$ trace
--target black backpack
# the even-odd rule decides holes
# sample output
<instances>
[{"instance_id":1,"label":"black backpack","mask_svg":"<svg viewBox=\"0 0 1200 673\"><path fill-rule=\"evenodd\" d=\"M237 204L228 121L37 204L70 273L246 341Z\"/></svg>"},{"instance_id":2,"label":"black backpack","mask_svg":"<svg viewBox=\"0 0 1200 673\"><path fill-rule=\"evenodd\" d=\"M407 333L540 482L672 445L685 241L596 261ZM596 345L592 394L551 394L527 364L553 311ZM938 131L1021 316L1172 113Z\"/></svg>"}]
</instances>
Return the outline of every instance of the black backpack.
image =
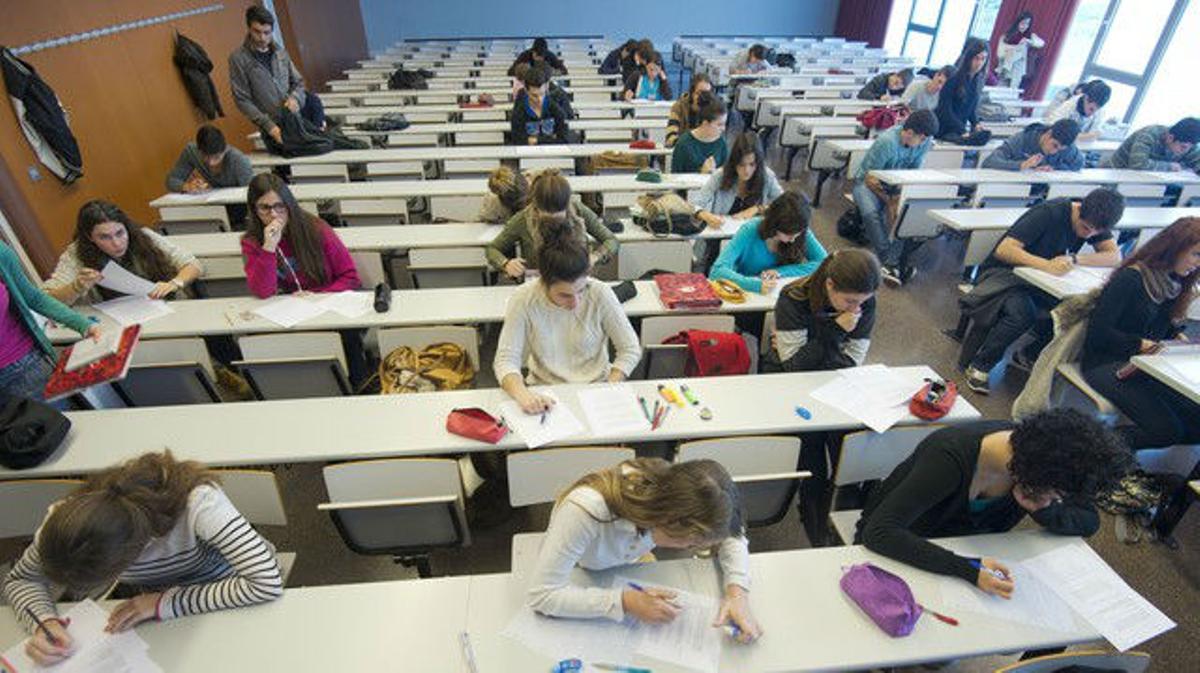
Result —
<instances>
[{"instance_id":1,"label":"black backpack","mask_svg":"<svg viewBox=\"0 0 1200 673\"><path fill-rule=\"evenodd\" d=\"M58 410L45 402L0 393L0 465L15 470L30 468L42 463L56 450L65 438L72 423Z\"/></svg>"},{"instance_id":2,"label":"black backpack","mask_svg":"<svg viewBox=\"0 0 1200 673\"><path fill-rule=\"evenodd\" d=\"M779 67L790 68L794 68L796 64L796 57L790 53L784 52L776 55L775 61L775 65Z\"/></svg>"},{"instance_id":3,"label":"black backpack","mask_svg":"<svg viewBox=\"0 0 1200 673\"><path fill-rule=\"evenodd\" d=\"M838 219L836 225L836 231L839 236L852 242L860 246L865 246L869 245L869 241L866 236L863 226L862 220L857 206L852 204Z\"/></svg>"},{"instance_id":4,"label":"black backpack","mask_svg":"<svg viewBox=\"0 0 1200 673\"><path fill-rule=\"evenodd\" d=\"M268 134L263 133L261 137L269 153L285 157L311 156L328 153L334 149L334 142L309 121L285 108L278 120L282 142L278 143Z\"/></svg>"},{"instance_id":5,"label":"black backpack","mask_svg":"<svg viewBox=\"0 0 1200 673\"><path fill-rule=\"evenodd\" d=\"M404 115L399 113L388 113L381 116L372 118L366 121L356 124L357 129L368 131L400 131L408 128L410 124Z\"/></svg>"},{"instance_id":6,"label":"black backpack","mask_svg":"<svg viewBox=\"0 0 1200 673\"><path fill-rule=\"evenodd\" d=\"M402 66L392 73L388 80L388 90L425 90L429 88L425 77L421 71L407 71Z\"/></svg>"}]
</instances>

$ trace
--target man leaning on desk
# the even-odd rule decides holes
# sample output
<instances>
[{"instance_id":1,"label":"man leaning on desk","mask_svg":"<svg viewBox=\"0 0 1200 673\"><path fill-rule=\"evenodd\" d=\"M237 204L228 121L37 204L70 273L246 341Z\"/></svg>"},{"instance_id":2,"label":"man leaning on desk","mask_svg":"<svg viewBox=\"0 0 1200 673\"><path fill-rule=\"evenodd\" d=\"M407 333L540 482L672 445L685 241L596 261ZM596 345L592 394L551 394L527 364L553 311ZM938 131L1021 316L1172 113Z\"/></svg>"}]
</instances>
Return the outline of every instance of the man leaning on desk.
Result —
<instances>
[{"instance_id":1,"label":"man leaning on desk","mask_svg":"<svg viewBox=\"0 0 1200 673\"><path fill-rule=\"evenodd\" d=\"M982 168L1015 171L1025 170L1048 171L1060 170L1079 171L1083 166L1083 156L1074 144L1079 132L1079 124L1072 119L1061 119L1050 125L1035 123L1029 125L1019 133L1010 137L983 162Z\"/></svg>"}]
</instances>

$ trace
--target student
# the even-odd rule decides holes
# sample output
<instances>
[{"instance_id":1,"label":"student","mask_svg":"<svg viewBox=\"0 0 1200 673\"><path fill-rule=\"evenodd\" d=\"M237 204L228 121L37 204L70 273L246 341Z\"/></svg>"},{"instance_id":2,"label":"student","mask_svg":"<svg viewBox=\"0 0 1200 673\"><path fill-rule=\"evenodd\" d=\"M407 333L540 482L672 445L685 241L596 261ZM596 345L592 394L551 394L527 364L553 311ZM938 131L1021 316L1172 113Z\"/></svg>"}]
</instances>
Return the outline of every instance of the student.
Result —
<instances>
[{"instance_id":1,"label":"student","mask_svg":"<svg viewBox=\"0 0 1200 673\"><path fill-rule=\"evenodd\" d=\"M1033 32L1033 14L1025 10L1015 19L997 45L997 57L1000 80L1010 87L1021 88L1029 68L1029 49L1042 49L1045 45L1045 41Z\"/></svg>"},{"instance_id":2,"label":"student","mask_svg":"<svg viewBox=\"0 0 1200 673\"><path fill-rule=\"evenodd\" d=\"M662 56L656 52L644 55L645 64L642 71L633 73L625 80L623 97L627 101L637 100L658 101L665 101L673 99L673 95L668 78L662 63Z\"/></svg>"},{"instance_id":3,"label":"student","mask_svg":"<svg viewBox=\"0 0 1200 673\"><path fill-rule=\"evenodd\" d=\"M975 323L963 344L959 364L965 368L968 388L980 394L989 394L989 374L1010 346L1037 322L1036 338L1029 347L1014 354L1014 363L1023 368L1031 366L1049 336L1047 312L1056 302L1048 295L1027 284L1012 272L1016 266L1029 266L1056 275L1064 275L1075 266L1114 267L1120 263L1120 254L1111 232L1124 213L1124 198L1115 191L1101 188L1092 191L1080 202L1064 198L1048 200L1030 208L1013 224L981 266L978 283L961 301L964 315L972 318ZM1078 254L1083 243L1088 243L1095 252Z\"/></svg>"},{"instance_id":4,"label":"student","mask_svg":"<svg viewBox=\"0 0 1200 673\"><path fill-rule=\"evenodd\" d=\"M634 47L630 52L628 58L622 60L622 82L628 79L630 75L643 69L647 62L643 57L644 55L657 53L652 41L646 37L641 40L637 41Z\"/></svg>"},{"instance_id":5,"label":"student","mask_svg":"<svg viewBox=\"0 0 1200 673\"><path fill-rule=\"evenodd\" d=\"M728 156L728 148L724 137L727 115L724 103L711 92L701 93L698 99L697 127L681 134L673 149L671 169L673 173L711 173L724 164Z\"/></svg>"},{"instance_id":6,"label":"student","mask_svg":"<svg viewBox=\"0 0 1200 673\"><path fill-rule=\"evenodd\" d=\"M913 80L913 72L910 68L890 73L881 73L872 78L857 94L857 98L863 100L872 100L889 101L902 96Z\"/></svg>"},{"instance_id":7,"label":"student","mask_svg":"<svg viewBox=\"0 0 1200 673\"><path fill-rule=\"evenodd\" d=\"M978 106L985 79L989 54L987 41L977 38L968 38L951 77L939 96L937 111L940 133L939 137L951 142L962 143L973 132L982 130L978 117Z\"/></svg>"},{"instance_id":8,"label":"student","mask_svg":"<svg viewBox=\"0 0 1200 673\"><path fill-rule=\"evenodd\" d=\"M599 74L619 74L623 72L625 62L632 61L633 57L632 51L635 51L638 45L638 41L629 38L625 43L609 52L606 56L598 70Z\"/></svg>"},{"instance_id":9,"label":"student","mask_svg":"<svg viewBox=\"0 0 1200 673\"><path fill-rule=\"evenodd\" d=\"M1188 170L1200 173L1200 149L1197 145L1200 140L1200 118L1191 117L1182 119L1169 128L1159 125L1143 127L1128 137L1115 152L1101 164L1105 167L1157 171L1173 171Z\"/></svg>"},{"instance_id":10,"label":"student","mask_svg":"<svg viewBox=\"0 0 1200 673\"><path fill-rule=\"evenodd\" d=\"M1188 308L1197 295L1197 284L1200 280L1200 217L1180 219L1138 248L1107 281L1091 314L1082 351L1082 366L1085 379L1132 421L1134 425L1118 428L1128 446L1134 450L1200 444L1200 406L1150 376L1138 371L1122 381L1116 374L1135 355L1155 352L1162 343L1183 335Z\"/></svg>"},{"instance_id":11,"label":"student","mask_svg":"<svg viewBox=\"0 0 1200 673\"><path fill-rule=\"evenodd\" d=\"M541 614L566 618L604 618L619 622L629 616L641 622L666 623L678 616L679 609L672 601L673 591L651 587L615 586L608 589L571 586L570 575L576 565L594 571L634 563L658 547L670 549L712 548L723 572L724 594L713 626L732 623L740 630L739 641L747 644L763 634L749 606L749 554L739 492L726 470L718 463L708 459L671 463L658 458L639 458L580 478L558 498L537 560L528 594L528 605Z\"/></svg>"},{"instance_id":12,"label":"student","mask_svg":"<svg viewBox=\"0 0 1200 673\"><path fill-rule=\"evenodd\" d=\"M595 239L597 247L590 257L592 263L603 263L618 252L619 243L613 234L590 208L573 200L569 182L556 170L549 169L534 178L530 187L528 205L513 214L507 221L502 231L487 245L485 250L490 266L515 280L523 279L531 261L539 258L539 250L547 241L559 238L550 234L550 229L564 229L573 234L586 246L588 235ZM518 246L523 256L517 256Z\"/></svg>"},{"instance_id":13,"label":"student","mask_svg":"<svg viewBox=\"0 0 1200 673\"><path fill-rule=\"evenodd\" d=\"M506 166L500 166L491 172L488 179L488 187L489 193L484 196L478 216L479 221L487 223L500 224L506 223L514 214L526 207L529 199L529 183L524 173Z\"/></svg>"},{"instance_id":14,"label":"student","mask_svg":"<svg viewBox=\"0 0 1200 673\"><path fill-rule=\"evenodd\" d=\"M714 172L701 188L690 197L691 204L698 208L697 217L713 228L720 228L726 219L744 220L764 214L768 205L784 192L773 170L767 165L763 148L757 134L744 131L735 138L727 160L720 171Z\"/></svg>"},{"instance_id":15,"label":"student","mask_svg":"<svg viewBox=\"0 0 1200 673\"><path fill-rule=\"evenodd\" d=\"M0 240L0 391L16 396L39 400L43 399L43 391L53 371L51 359L56 357L56 353L45 333L34 317L36 313L86 336L99 339L100 328L81 315L68 308L52 296L38 289L27 277L15 252Z\"/></svg>"},{"instance_id":16,"label":"student","mask_svg":"<svg viewBox=\"0 0 1200 673\"><path fill-rule=\"evenodd\" d=\"M920 168L938 130L937 118L929 110L919 110L910 114L902 126L894 126L878 135L855 172L852 193L866 235L883 266L883 278L890 286L902 285L902 275L898 268L904 242L892 238L891 231L897 218L899 194L890 192L885 184L870 174L870 171Z\"/></svg>"},{"instance_id":17,"label":"student","mask_svg":"<svg viewBox=\"0 0 1200 673\"><path fill-rule=\"evenodd\" d=\"M933 432L871 493L859 521L855 540L870 550L925 571L960 578L987 593L1010 599L1016 584L1008 568L996 559L964 557L927 539L932 538L1007 532L1028 515L1050 534L1088 536L1098 531L1100 520L1093 503L1097 494L1115 485L1132 463L1130 454L1114 434L1097 421L1071 409L1054 409L1034 414L1017 424L1002 420L986 420L954 425Z\"/></svg>"},{"instance_id":18,"label":"student","mask_svg":"<svg viewBox=\"0 0 1200 673\"><path fill-rule=\"evenodd\" d=\"M277 143L282 143L282 134L279 125L279 116L284 108L303 116L319 128L324 128L325 123L323 111L313 94L305 91L303 78L282 46L273 42L274 18L269 11L259 5L250 5L245 12L247 35L243 44L229 55L229 74L233 97L238 108L253 124Z\"/></svg>"},{"instance_id":19,"label":"student","mask_svg":"<svg viewBox=\"0 0 1200 673\"><path fill-rule=\"evenodd\" d=\"M99 286L103 270L110 261L134 274L156 284L148 296L153 299L165 299L177 294L192 296L189 287L203 274L203 268L195 256L156 232L132 222L126 213L113 203L102 200L91 200L79 209L74 238L61 255L51 276L42 286L45 291L64 304L93 304L124 295L118 292Z\"/></svg>"},{"instance_id":20,"label":"student","mask_svg":"<svg viewBox=\"0 0 1200 673\"><path fill-rule=\"evenodd\" d=\"M164 621L186 616L264 603L280 598L284 590L280 570L273 547L255 531L220 489L217 475L194 462L176 461L169 451L144 455L90 477L84 485L53 505L28 548L4 580L0 592L12 607L19 622L32 634L25 651L39 665L48 666L70 658L73 641L69 623L59 618L51 587L64 587L79 597L104 593L115 581L138 592L112 609L105 629L110 633L125 632L148 620ZM39 628L30 611L46 625L46 631Z\"/></svg>"},{"instance_id":21,"label":"student","mask_svg":"<svg viewBox=\"0 0 1200 673\"><path fill-rule=\"evenodd\" d=\"M1070 119L1079 124L1080 130L1077 140L1082 141L1095 139L1101 134L1098 129L1101 119L1101 111L1110 98L1111 90L1108 84L1101 80L1093 80L1080 86L1079 91L1068 97L1056 105L1047 108L1043 118L1046 123L1051 124L1061 119Z\"/></svg>"},{"instance_id":22,"label":"student","mask_svg":"<svg viewBox=\"0 0 1200 673\"><path fill-rule=\"evenodd\" d=\"M763 216L752 218L742 225L718 257L710 272L709 278L731 280L746 291L769 294L782 278L802 277L811 274L826 257L826 252L811 230L811 210L801 196L794 192L786 192L770 204Z\"/></svg>"},{"instance_id":23,"label":"student","mask_svg":"<svg viewBox=\"0 0 1200 673\"><path fill-rule=\"evenodd\" d=\"M262 173L252 179L248 188L248 224L246 232L240 239L248 287L255 296L265 299L278 293L307 292L329 293L359 289L361 285L354 262L342 241L325 221L301 208L286 183L273 173Z\"/></svg>"},{"instance_id":24,"label":"student","mask_svg":"<svg viewBox=\"0 0 1200 673\"><path fill-rule=\"evenodd\" d=\"M1033 170L1038 171L1053 171L1057 170L1078 171L1083 168L1083 156L1074 145L1080 126L1072 119L1060 119L1049 126L1038 122L1030 124L1020 132L1010 137L984 160L982 168L1015 171Z\"/></svg>"},{"instance_id":25,"label":"student","mask_svg":"<svg viewBox=\"0 0 1200 673\"><path fill-rule=\"evenodd\" d=\"M511 145L560 144L568 142L568 124L565 112L548 94L548 82L547 71L543 68L531 67L526 75L524 91L520 92L514 101L511 117Z\"/></svg>"},{"instance_id":26,"label":"student","mask_svg":"<svg viewBox=\"0 0 1200 673\"><path fill-rule=\"evenodd\" d=\"M524 284L509 298L494 361L494 373L504 391L528 414L545 413L554 405L554 399L531 389L526 385L599 382L619 382L625 380L638 364L641 354L638 338L616 296L608 284L588 276L591 264L587 245L567 227L548 227L536 258L539 277ZM609 360L609 341L613 346L615 360ZM522 377L522 368L528 368L528 377Z\"/></svg>"},{"instance_id":27,"label":"student","mask_svg":"<svg viewBox=\"0 0 1200 673\"><path fill-rule=\"evenodd\" d=\"M533 66L545 64L558 74L568 74L567 68L555 53L549 49L546 38L540 37L533 41L531 48L525 50L520 53L508 71L507 75L512 76L517 65L527 63Z\"/></svg>"},{"instance_id":28,"label":"student","mask_svg":"<svg viewBox=\"0 0 1200 673\"><path fill-rule=\"evenodd\" d=\"M186 145L166 179L167 191L189 193L205 192L215 188L246 186L253 175L249 158L239 150L228 146L222 132L214 126L206 124L198 130L195 141Z\"/></svg>"},{"instance_id":29,"label":"student","mask_svg":"<svg viewBox=\"0 0 1200 673\"><path fill-rule=\"evenodd\" d=\"M866 357L875 320L876 306L875 296L881 280L881 269L878 259L869 251L848 247L826 257L812 275L790 283L781 292L776 305L776 323L772 352L780 370L792 372L837 369L862 365Z\"/></svg>"},{"instance_id":30,"label":"student","mask_svg":"<svg viewBox=\"0 0 1200 673\"><path fill-rule=\"evenodd\" d=\"M760 72L767 69L769 65L766 61L766 47L761 44L754 44L748 50L737 53L729 66L729 70L731 74L751 74Z\"/></svg>"},{"instance_id":31,"label":"student","mask_svg":"<svg viewBox=\"0 0 1200 673\"><path fill-rule=\"evenodd\" d=\"M953 66L945 66L928 78L918 78L912 81L904 91L900 98L901 103L908 106L912 111L927 110L936 113L937 106L941 91L954 72Z\"/></svg>"},{"instance_id":32,"label":"student","mask_svg":"<svg viewBox=\"0 0 1200 673\"><path fill-rule=\"evenodd\" d=\"M710 93L714 90L710 79L705 73L694 73L691 78L688 91L680 96L671 107L667 124L667 131L665 144L667 148L673 148L682 132L694 129L699 123L699 98L704 93Z\"/></svg>"}]
</instances>

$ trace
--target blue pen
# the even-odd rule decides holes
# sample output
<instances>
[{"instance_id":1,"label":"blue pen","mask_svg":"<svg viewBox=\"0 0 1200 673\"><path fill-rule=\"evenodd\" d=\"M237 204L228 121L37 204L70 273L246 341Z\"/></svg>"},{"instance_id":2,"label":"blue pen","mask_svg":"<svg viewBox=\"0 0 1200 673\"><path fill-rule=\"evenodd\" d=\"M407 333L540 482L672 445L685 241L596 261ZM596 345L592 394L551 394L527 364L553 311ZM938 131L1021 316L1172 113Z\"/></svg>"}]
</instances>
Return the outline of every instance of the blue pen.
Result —
<instances>
[{"instance_id":1,"label":"blue pen","mask_svg":"<svg viewBox=\"0 0 1200 673\"><path fill-rule=\"evenodd\" d=\"M980 560L976 559L968 561L972 566L978 570L986 570L991 574L996 577L1003 580L1009 581L1011 579L1000 571L996 569L989 568L985 568Z\"/></svg>"},{"instance_id":2,"label":"blue pen","mask_svg":"<svg viewBox=\"0 0 1200 673\"><path fill-rule=\"evenodd\" d=\"M741 631L737 624L730 619L726 624L721 627L729 637L737 639L740 635Z\"/></svg>"},{"instance_id":3,"label":"blue pen","mask_svg":"<svg viewBox=\"0 0 1200 673\"><path fill-rule=\"evenodd\" d=\"M803 419L806 420L811 420L812 416L811 412L805 407L797 405L795 408L795 413Z\"/></svg>"}]
</instances>

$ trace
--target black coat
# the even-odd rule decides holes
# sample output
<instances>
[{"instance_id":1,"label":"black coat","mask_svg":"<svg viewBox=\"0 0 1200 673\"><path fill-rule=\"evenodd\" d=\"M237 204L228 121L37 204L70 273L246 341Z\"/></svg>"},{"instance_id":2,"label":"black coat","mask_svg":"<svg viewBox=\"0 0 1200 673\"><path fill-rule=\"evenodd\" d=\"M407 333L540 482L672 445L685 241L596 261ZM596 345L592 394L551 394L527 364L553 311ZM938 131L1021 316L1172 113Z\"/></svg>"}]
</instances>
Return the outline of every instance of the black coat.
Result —
<instances>
[{"instance_id":1,"label":"black coat","mask_svg":"<svg viewBox=\"0 0 1200 673\"><path fill-rule=\"evenodd\" d=\"M196 106L211 120L224 115L216 89L210 75L213 65L206 52L200 44L176 32L173 61L179 70L185 87Z\"/></svg>"},{"instance_id":2,"label":"black coat","mask_svg":"<svg viewBox=\"0 0 1200 673\"><path fill-rule=\"evenodd\" d=\"M79 146L70 129L64 110L53 89L43 81L32 66L16 57L9 49L0 47L0 56L5 84L23 130L40 161L67 185L82 176L82 158Z\"/></svg>"}]
</instances>

